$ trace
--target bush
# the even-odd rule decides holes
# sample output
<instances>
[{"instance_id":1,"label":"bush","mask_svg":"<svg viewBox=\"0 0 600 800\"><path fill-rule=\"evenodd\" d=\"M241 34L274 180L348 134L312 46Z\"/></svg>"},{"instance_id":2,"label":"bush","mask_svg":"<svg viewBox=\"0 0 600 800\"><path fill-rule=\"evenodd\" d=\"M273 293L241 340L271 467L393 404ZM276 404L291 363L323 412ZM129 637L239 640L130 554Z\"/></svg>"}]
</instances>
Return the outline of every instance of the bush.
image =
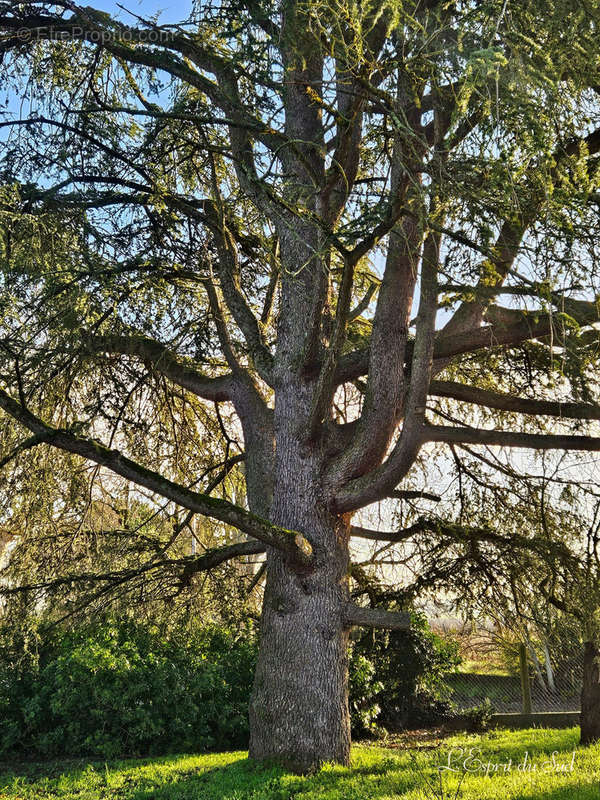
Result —
<instances>
[{"instance_id":1,"label":"bush","mask_svg":"<svg viewBox=\"0 0 600 800\"><path fill-rule=\"evenodd\" d=\"M376 679L376 669L372 662L354 648L351 648L349 663L349 703L352 731L353 735L373 734L377 732L376 720L380 712L380 707L378 703L378 697L383 690L383 684Z\"/></svg>"},{"instance_id":2,"label":"bush","mask_svg":"<svg viewBox=\"0 0 600 800\"><path fill-rule=\"evenodd\" d=\"M180 621L159 626L129 619L109 618L73 629L55 628L53 633L38 634L34 626L20 625L18 632L0 628L0 757L98 756L108 758L125 755L156 755L175 752L246 747L248 739L248 707L257 653L256 635L250 627L236 632L227 627L190 625ZM377 733L377 719L395 722L407 712L413 722L442 707L443 676L456 662L455 650L429 630L425 621L416 616L411 633L366 632L351 648L349 685L351 719L354 735Z\"/></svg>"},{"instance_id":3,"label":"bush","mask_svg":"<svg viewBox=\"0 0 600 800\"><path fill-rule=\"evenodd\" d=\"M391 729L397 729L413 725L427 724L448 716L452 708L448 700L450 692L444 680L448 674L455 671L460 661L457 643L443 638L431 630L425 617L419 614L411 614L411 631L368 631L362 634L355 644L355 650L370 661L374 668L373 679L381 684L382 688L374 699L382 709L377 720Z\"/></svg>"},{"instance_id":4,"label":"bush","mask_svg":"<svg viewBox=\"0 0 600 800\"><path fill-rule=\"evenodd\" d=\"M464 714L467 730L470 732L483 732L489 729L494 711L494 708L489 698L486 698L482 703L467 710Z\"/></svg>"},{"instance_id":5,"label":"bush","mask_svg":"<svg viewBox=\"0 0 600 800\"><path fill-rule=\"evenodd\" d=\"M23 659L23 653L5 653L0 666L0 713L3 722L0 733L0 755L23 753L48 757L59 755L97 755L108 758L123 754L158 754L167 752L243 746L248 736L247 704L256 655L255 638L249 630L241 637L222 627L164 631L128 620L110 620L73 631L61 631L41 641L35 658Z\"/></svg>"}]
</instances>

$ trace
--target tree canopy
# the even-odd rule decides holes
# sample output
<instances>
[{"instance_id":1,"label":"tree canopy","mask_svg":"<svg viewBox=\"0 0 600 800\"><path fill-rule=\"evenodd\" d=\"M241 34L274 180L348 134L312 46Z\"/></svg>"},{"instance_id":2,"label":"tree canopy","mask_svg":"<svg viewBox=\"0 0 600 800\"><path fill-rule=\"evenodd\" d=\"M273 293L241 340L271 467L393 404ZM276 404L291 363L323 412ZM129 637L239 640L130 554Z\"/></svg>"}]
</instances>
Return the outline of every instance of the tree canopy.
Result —
<instances>
[{"instance_id":1,"label":"tree canopy","mask_svg":"<svg viewBox=\"0 0 600 800\"><path fill-rule=\"evenodd\" d=\"M5 511L12 515L35 477L24 467L49 448L124 481L176 512L204 515L245 535L178 563L186 576L242 555L268 553L259 663L251 712L252 756L274 756L304 770L326 759L347 761L349 741L345 675L347 631L352 624L403 627L408 618L357 604L350 599L350 536L383 540L398 535L352 526L352 515L389 497L417 503L406 536L425 531L434 536L479 536L456 518L418 521L435 497L427 464L451 464L458 448L598 451L598 194L600 137L598 10L595 3L424 0L359 4L326 0L244 2L198 3L179 25L131 14L117 17L69 2L0 3L0 40L6 108L2 111L0 325L0 387L5 479L17 488ZM206 469L236 474L247 496L216 497ZM69 500L58 479L50 510Z\"/></svg>"}]
</instances>

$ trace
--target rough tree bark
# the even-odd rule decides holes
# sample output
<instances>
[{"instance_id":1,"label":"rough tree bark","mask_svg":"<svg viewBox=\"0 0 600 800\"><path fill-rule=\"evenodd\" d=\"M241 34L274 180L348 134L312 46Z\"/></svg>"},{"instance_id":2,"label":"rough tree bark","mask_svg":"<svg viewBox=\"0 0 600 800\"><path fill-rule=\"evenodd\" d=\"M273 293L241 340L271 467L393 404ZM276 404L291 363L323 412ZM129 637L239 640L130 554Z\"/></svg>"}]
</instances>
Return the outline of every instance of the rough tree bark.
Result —
<instances>
[{"instance_id":1,"label":"rough tree bark","mask_svg":"<svg viewBox=\"0 0 600 800\"><path fill-rule=\"evenodd\" d=\"M584 642L583 685L581 695L581 713L580 718L581 736L580 740L583 745L589 744L600 740L600 648L597 641L592 640Z\"/></svg>"},{"instance_id":2,"label":"rough tree bark","mask_svg":"<svg viewBox=\"0 0 600 800\"><path fill-rule=\"evenodd\" d=\"M350 727L347 695L348 669L348 629L344 616L348 598L348 527L342 520L333 518L318 500L312 503L302 490L285 496L279 510L287 519L294 518L310 528L312 538L322 550L315 568L305 574L291 568L279 551L271 550L268 554L267 581L262 611L260 650L250 709L251 736L250 756L259 759L275 759L296 771L310 771L325 760L348 764L350 749Z\"/></svg>"}]
</instances>

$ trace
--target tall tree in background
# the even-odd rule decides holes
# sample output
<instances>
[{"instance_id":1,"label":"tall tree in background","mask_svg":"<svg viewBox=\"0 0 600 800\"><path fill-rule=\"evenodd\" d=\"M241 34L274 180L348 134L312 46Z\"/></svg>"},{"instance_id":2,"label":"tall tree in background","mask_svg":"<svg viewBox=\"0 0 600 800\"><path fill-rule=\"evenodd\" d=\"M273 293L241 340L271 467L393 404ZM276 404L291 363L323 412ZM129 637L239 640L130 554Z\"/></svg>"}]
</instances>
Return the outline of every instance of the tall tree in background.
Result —
<instances>
[{"instance_id":1,"label":"tall tree in background","mask_svg":"<svg viewBox=\"0 0 600 800\"><path fill-rule=\"evenodd\" d=\"M353 514L387 497L432 496L417 482L428 464L445 464L438 444L599 451L600 440L586 424L600 418L594 374L598 359L598 153L600 145L598 10L594 2L388 2L360 5L332 0L198 4L189 19L176 26L130 16L126 22L73 3L0 3L0 26L7 104L3 124L0 408L15 422L6 438L18 437L7 460L39 445L67 451L181 508L235 527L248 538L185 562L188 576L235 557L267 551L260 654L251 707L251 757L277 759L297 769L311 769L325 760L348 763L347 642L351 625L405 626L406 617L357 606L349 599L350 537L398 537L352 524ZM194 457L227 444L241 429L247 502L235 503L198 491ZM504 411L504 428L472 427L474 406ZM222 445L207 441L198 420L212 402ZM430 396L455 400L449 412L439 405L426 414ZM224 424L220 408L233 409L237 422Z\"/></svg>"}]
</instances>

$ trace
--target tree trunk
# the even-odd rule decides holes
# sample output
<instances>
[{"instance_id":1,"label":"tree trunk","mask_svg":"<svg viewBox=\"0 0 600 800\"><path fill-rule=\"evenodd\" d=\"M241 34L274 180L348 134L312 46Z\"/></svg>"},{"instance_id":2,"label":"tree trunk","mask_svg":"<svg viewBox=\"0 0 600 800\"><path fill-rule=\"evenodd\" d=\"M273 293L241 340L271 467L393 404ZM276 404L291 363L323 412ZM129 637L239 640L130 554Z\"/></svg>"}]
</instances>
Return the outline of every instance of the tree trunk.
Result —
<instances>
[{"instance_id":1,"label":"tree trunk","mask_svg":"<svg viewBox=\"0 0 600 800\"><path fill-rule=\"evenodd\" d=\"M350 732L347 692L347 657L348 635L343 623L342 593L334 581L325 576L303 578L289 570L278 553L269 553L267 581L261 626L261 644L250 709L250 758L273 759L295 772L311 772L327 761L349 764Z\"/></svg>"},{"instance_id":2,"label":"tree trunk","mask_svg":"<svg viewBox=\"0 0 600 800\"><path fill-rule=\"evenodd\" d=\"M544 641L544 660L546 672L548 688L552 693L556 693L556 686L554 676L554 672L552 666L551 657L547 641Z\"/></svg>"},{"instance_id":3,"label":"tree trunk","mask_svg":"<svg viewBox=\"0 0 600 800\"><path fill-rule=\"evenodd\" d=\"M320 466L319 455L297 439L296 415L286 414L279 430L271 519L278 524L307 534L313 543L316 563L307 573L293 567L279 551L268 551L266 587L261 620L260 649L250 709L250 757L258 759L273 759L296 772L310 772L326 761L349 764L350 728L347 693L348 685L348 629L344 618L349 595L349 520L332 514L326 507L319 485ZM300 400L297 393L288 410Z\"/></svg>"},{"instance_id":4,"label":"tree trunk","mask_svg":"<svg viewBox=\"0 0 600 800\"><path fill-rule=\"evenodd\" d=\"M586 745L600 740L600 649L595 641L586 641L584 647L583 684L581 696L581 713L580 717L581 733L580 743Z\"/></svg>"}]
</instances>

